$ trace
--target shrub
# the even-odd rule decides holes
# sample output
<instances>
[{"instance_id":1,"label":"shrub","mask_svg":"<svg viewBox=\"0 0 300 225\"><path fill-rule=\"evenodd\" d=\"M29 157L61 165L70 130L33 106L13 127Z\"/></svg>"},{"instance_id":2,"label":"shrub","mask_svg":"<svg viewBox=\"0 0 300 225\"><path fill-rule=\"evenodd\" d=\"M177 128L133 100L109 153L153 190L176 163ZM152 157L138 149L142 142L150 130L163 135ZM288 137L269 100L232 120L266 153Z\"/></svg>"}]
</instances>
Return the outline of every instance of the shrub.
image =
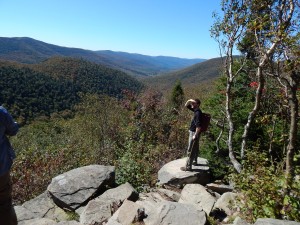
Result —
<instances>
[{"instance_id":1,"label":"shrub","mask_svg":"<svg viewBox=\"0 0 300 225\"><path fill-rule=\"evenodd\" d=\"M242 197L240 199L240 205L243 216L247 221L253 222L258 218L275 218L280 219L285 218L291 220L300 221L300 182L295 180L290 194L286 196L283 192L284 176L281 164L273 164L270 160L265 152L263 152L258 148L254 148L253 151L249 151L247 154L247 158L244 163L244 168L241 174L236 174L232 176L236 189L242 193Z\"/></svg>"}]
</instances>

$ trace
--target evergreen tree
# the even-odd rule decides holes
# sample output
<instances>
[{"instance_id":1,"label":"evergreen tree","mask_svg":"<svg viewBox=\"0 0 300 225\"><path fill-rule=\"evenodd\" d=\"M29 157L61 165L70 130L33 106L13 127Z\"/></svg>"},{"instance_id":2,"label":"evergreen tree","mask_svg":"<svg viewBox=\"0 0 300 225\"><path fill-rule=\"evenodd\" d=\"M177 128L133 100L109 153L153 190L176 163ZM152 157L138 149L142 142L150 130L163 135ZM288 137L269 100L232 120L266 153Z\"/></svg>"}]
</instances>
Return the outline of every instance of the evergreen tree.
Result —
<instances>
[{"instance_id":1,"label":"evergreen tree","mask_svg":"<svg viewBox=\"0 0 300 225\"><path fill-rule=\"evenodd\" d=\"M171 97L171 103L174 108L177 109L181 106L184 100L184 92L182 88L181 82L178 80L172 90Z\"/></svg>"}]
</instances>

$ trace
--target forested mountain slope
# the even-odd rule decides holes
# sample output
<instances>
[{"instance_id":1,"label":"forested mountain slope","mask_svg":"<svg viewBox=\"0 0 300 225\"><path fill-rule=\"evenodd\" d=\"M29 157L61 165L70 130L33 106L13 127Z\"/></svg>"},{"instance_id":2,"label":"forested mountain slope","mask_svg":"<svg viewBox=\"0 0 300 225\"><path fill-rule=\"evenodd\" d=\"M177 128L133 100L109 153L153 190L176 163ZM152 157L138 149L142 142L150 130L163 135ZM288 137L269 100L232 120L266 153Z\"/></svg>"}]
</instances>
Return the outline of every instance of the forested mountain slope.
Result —
<instances>
[{"instance_id":1,"label":"forested mountain slope","mask_svg":"<svg viewBox=\"0 0 300 225\"><path fill-rule=\"evenodd\" d=\"M132 77L120 71L116 70L80 59L66 58L56 57L39 64L31 65L24 65L8 62L0 62L0 88L1 92L0 97L1 104L9 108L13 115L24 122L33 118L44 116L50 116L52 113L70 109L79 101L79 97L78 93L92 93L103 94L116 97L121 97L123 89L128 89L137 92L142 88L142 84Z\"/></svg>"},{"instance_id":2,"label":"forested mountain slope","mask_svg":"<svg viewBox=\"0 0 300 225\"><path fill-rule=\"evenodd\" d=\"M161 89L169 89L171 86L172 88L178 79L184 85L198 84L202 82L211 80L219 76L222 66L222 58L214 58L194 65L190 67L180 70L173 72L167 73L162 75L149 77L141 79L144 83L153 87L157 87Z\"/></svg>"},{"instance_id":3,"label":"forested mountain slope","mask_svg":"<svg viewBox=\"0 0 300 225\"><path fill-rule=\"evenodd\" d=\"M204 59L185 59L181 58L160 56L156 57L137 54L132 54L123 52L103 51L95 51L73 48L63 47L47 43L30 38L12 38L0 37L0 59L13 61L23 63L27 63L31 64L38 63L54 56L63 56L79 58L121 70L131 75L140 76L156 75L162 72L166 72L175 70L190 66L198 62L204 61Z\"/></svg>"}]
</instances>

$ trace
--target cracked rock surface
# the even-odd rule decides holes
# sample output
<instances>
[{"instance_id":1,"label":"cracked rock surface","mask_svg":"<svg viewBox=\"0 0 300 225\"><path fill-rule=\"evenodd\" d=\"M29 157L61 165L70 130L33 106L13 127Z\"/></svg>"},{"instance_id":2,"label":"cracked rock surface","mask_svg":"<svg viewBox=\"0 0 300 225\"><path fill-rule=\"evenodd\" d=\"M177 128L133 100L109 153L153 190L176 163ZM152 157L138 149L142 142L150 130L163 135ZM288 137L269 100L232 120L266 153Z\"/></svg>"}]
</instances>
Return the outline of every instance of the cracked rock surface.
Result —
<instances>
[{"instance_id":1,"label":"cracked rock surface","mask_svg":"<svg viewBox=\"0 0 300 225\"><path fill-rule=\"evenodd\" d=\"M88 166L82 167L75 169L71 170L56 177L52 179L51 183L48 187L48 191L56 204L61 208L65 208L69 210L74 211L81 206L85 204L89 200L96 195L106 190L106 186L114 186L115 169L113 166L93 165Z\"/></svg>"},{"instance_id":2,"label":"cracked rock surface","mask_svg":"<svg viewBox=\"0 0 300 225\"><path fill-rule=\"evenodd\" d=\"M165 202L158 203L157 206L158 206L155 211L151 211L150 215L148 212L146 207L146 214L148 214L149 215L144 221L146 225L163 225L167 224L178 225L182 225L186 224L191 225L204 225L206 222L206 215L204 211L192 205L173 202L163 201Z\"/></svg>"}]
</instances>

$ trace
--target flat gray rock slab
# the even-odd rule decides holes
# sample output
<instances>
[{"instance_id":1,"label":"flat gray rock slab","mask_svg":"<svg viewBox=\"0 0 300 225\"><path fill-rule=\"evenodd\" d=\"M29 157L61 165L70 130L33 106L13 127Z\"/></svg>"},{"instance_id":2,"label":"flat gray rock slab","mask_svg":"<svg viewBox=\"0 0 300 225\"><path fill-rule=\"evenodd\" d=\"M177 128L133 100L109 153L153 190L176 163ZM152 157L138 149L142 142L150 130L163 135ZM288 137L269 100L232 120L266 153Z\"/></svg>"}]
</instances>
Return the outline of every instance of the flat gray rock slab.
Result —
<instances>
[{"instance_id":1,"label":"flat gray rock slab","mask_svg":"<svg viewBox=\"0 0 300 225\"><path fill-rule=\"evenodd\" d=\"M23 208L27 210L27 211L24 210L20 212L16 210L18 221L25 220L24 213L27 212L31 212L33 216L33 218L46 218L51 219L57 221L64 221L68 219L68 217L67 213L56 205L48 195L47 192L45 192L33 199L26 202L22 205Z\"/></svg>"},{"instance_id":2,"label":"flat gray rock slab","mask_svg":"<svg viewBox=\"0 0 300 225\"><path fill-rule=\"evenodd\" d=\"M112 186L115 182L115 168L112 166L91 165L83 167L77 168L62 174L52 179L52 183L48 186L48 190L55 203L62 208L65 208L74 211L78 208L86 203L91 199L95 197L99 192L103 192L107 185Z\"/></svg>"},{"instance_id":3,"label":"flat gray rock slab","mask_svg":"<svg viewBox=\"0 0 300 225\"><path fill-rule=\"evenodd\" d=\"M216 201L216 199L208 192L207 192L205 187L199 184L186 184L181 193L181 196L179 200L180 203L193 204L200 206L205 211L207 215L209 215Z\"/></svg>"},{"instance_id":4,"label":"flat gray rock slab","mask_svg":"<svg viewBox=\"0 0 300 225\"><path fill-rule=\"evenodd\" d=\"M164 201L166 202L161 202L155 210L152 210L148 213L146 208L146 213L148 216L144 221L145 225L164 225L168 224L177 225L204 225L206 222L206 217L205 212L192 205L188 204L184 204L175 202L170 202ZM140 205L143 202L139 202Z\"/></svg>"},{"instance_id":5,"label":"flat gray rock slab","mask_svg":"<svg viewBox=\"0 0 300 225\"><path fill-rule=\"evenodd\" d=\"M23 221L37 218L37 216L35 214L24 207L22 206L15 206L14 209L17 216L17 218L19 223Z\"/></svg>"},{"instance_id":6,"label":"flat gray rock slab","mask_svg":"<svg viewBox=\"0 0 300 225\"><path fill-rule=\"evenodd\" d=\"M137 215L138 209L139 209L139 205L134 202L127 200L126 199L122 205L113 216L109 219L107 224L105 225L112 225L116 224L129 225L133 224L134 220Z\"/></svg>"},{"instance_id":7,"label":"flat gray rock slab","mask_svg":"<svg viewBox=\"0 0 300 225\"><path fill-rule=\"evenodd\" d=\"M299 222L283 220L274 219L266 218L260 218L253 224L256 225L300 225L300 223Z\"/></svg>"},{"instance_id":8,"label":"flat gray rock slab","mask_svg":"<svg viewBox=\"0 0 300 225\"><path fill-rule=\"evenodd\" d=\"M18 223L18 225L56 225L57 223L53 220L46 218L38 218L34 219L28 220Z\"/></svg>"},{"instance_id":9,"label":"flat gray rock slab","mask_svg":"<svg viewBox=\"0 0 300 225\"><path fill-rule=\"evenodd\" d=\"M178 159L170 162L166 164L159 170L158 175L158 183L159 185L163 185L165 184L180 187L185 184L194 183L198 183L204 185L210 183L211 177L207 160L203 158L198 158L198 165L192 167L192 171L183 171L179 168L184 167L185 167L187 158L181 158L183 159Z\"/></svg>"},{"instance_id":10,"label":"flat gray rock slab","mask_svg":"<svg viewBox=\"0 0 300 225\"><path fill-rule=\"evenodd\" d=\"M89 202L80 215L80 222L85 225L97 223L101 224L109 219L112 215L114 208L121 206L126 199L130 200L135 201L139 198L139 193L128 183L126 183L121 185L116 188L110 189L105 192L100 196L93 200L89 201Z\"/></svg>"},{"instance_id":11,"label":"flat gray rock slab","mask_svg":"<svg viewBox=\"0 0 300 225\"><path fill-rule=\"evenodd\" d=\"M107 202L103 201L104 202L96 201L93 200L89 202L87 206L84 210L80 216L80 223L84 225L97 224L103 224L103 223L108 221L108 220L112 215L113 214L112 210L112 206L111 202Z\"/></svg>"}]
</instances>

